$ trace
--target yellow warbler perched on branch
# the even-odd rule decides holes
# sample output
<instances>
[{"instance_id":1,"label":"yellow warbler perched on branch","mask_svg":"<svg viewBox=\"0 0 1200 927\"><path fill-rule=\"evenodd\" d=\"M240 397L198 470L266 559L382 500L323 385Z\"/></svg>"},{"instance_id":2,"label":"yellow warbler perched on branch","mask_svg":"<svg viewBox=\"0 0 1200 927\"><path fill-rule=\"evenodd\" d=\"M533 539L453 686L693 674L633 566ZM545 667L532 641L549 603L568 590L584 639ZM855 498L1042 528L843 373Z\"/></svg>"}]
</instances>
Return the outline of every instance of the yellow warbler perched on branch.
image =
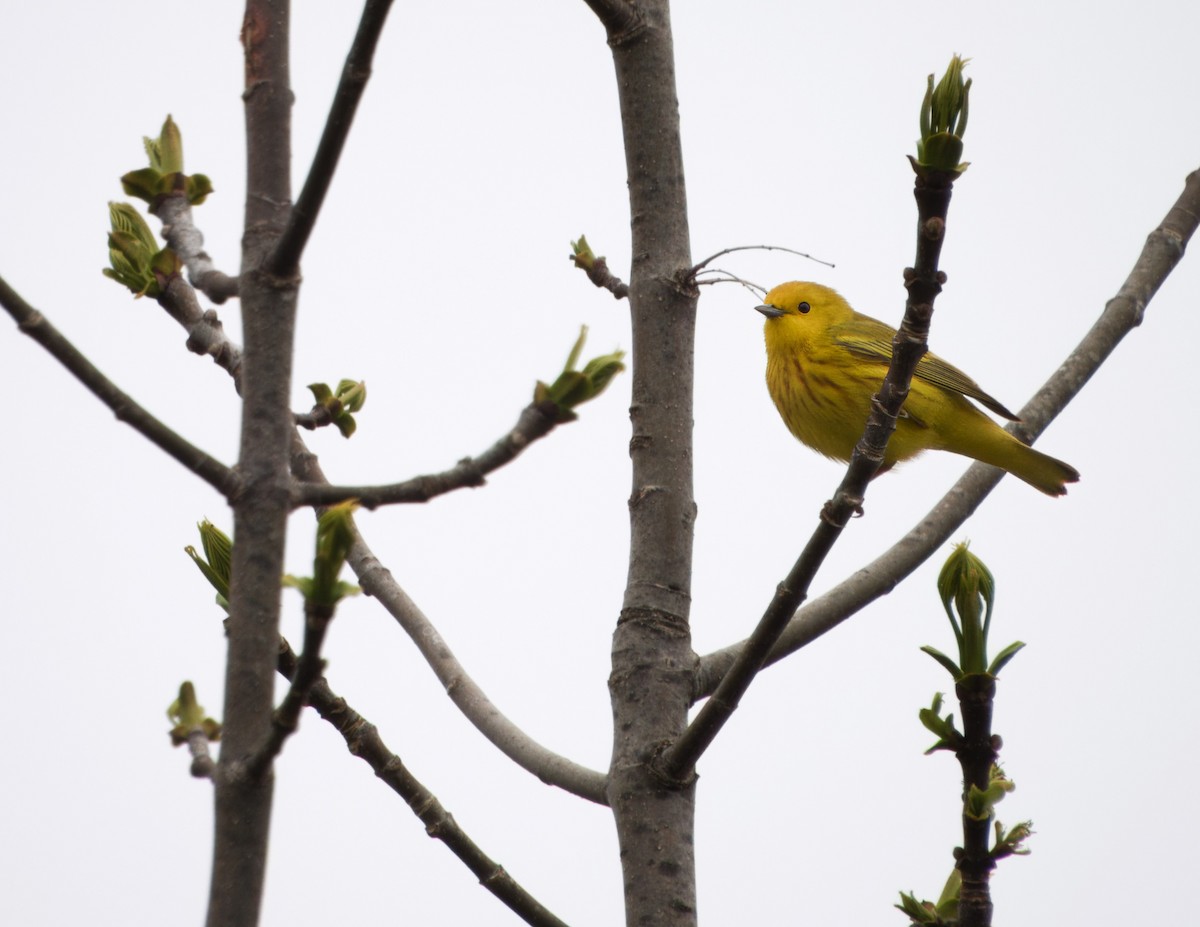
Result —
<instances>
[{"instance_id":1,"label":"yellow warbler perched on branch","mask_svg":"<svg viewBox=\"0 0 1200 927\"><path fill-rule=\"evenodd\" d=\"M767 386L775 405L791 432L802 442L828 457L848 461L865 427L873 395L878 391L891 361L895 328L855 311L836 291L815 283L789 281L771 290L757 309L766 316ZM1074 467L1032 449L1000 427L963 397L969 397L997 414L1014 421L1018 418L965 374L932 353L926 353L917 367L895 431L888 444L881 472L928 449L948 450L999 467L1049 495L1065 495L1065 485L1080 478Z\"/></svg>"}]
</instances>

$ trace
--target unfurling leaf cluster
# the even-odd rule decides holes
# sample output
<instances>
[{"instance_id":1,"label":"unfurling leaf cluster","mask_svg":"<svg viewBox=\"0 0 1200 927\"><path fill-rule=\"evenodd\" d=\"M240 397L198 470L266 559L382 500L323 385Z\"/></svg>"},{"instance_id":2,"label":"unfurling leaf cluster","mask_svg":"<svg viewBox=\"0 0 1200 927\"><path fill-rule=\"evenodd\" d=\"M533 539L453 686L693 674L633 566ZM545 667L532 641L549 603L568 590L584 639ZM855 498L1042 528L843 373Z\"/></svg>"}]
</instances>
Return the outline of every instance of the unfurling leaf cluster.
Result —
<instances>
[{"instance_id":1,"label":"unfurling leaf cluster","mask_svg":"<svg viewBox=\"0 0 1200 927\"><path fill-rule=\"evenodd\" d=\"M937 902L920 901L911 893L900 893L901 903L894 906L910 918L911 923L925 927L950 927L958 923L958 912L962 881L960 872L955 868L951 873Z\"/></svg>"},{"instance_id":2,"label":"unfurling leaf cluster","mask_svg":"<svg viewBox=\"0 0 1200 927\"><path fill-rule=\"evenodd\" d=\"M594 268L597 261L603 261L604 257L597 257L588 243L585 235L581 234L580 239L570 241L572 252L571 259L575 266L586 271L590 271Z\"/></svg>"},{"instance_id":3,"label":"unfurling leaf cluster","mask_svg":"<svg viewBox=\"0 0 1200 927\"><path fill-rule=\"evenodd\" d=\"M551 385L540 381L535 385L534 398L535 403L552 402L557 410L556 422L563 423L575 420L577 416L573 409L593 399L602 393L615 375L625 369L622 362L625 352L619 350L592 359L580 370L575 369L584 346L588 329L582 325L579 337L574 344L563 370Z\"/></svg>"},{"instance_id":4,"label":"unfurling leaf cluster","mask_svg":"<svg viewBox=\"0 0 1200 927\"><path fill-rule=\"evenodd\" d=\"M963 138L968 117L969 92L972 80L963 80L962 72L969 60L954 55L944 75L935 87L933 74L928 75L926 92L920 112L920 124L921 136L917 143L917 157L913 162L914 169L937 171L960 175L968 168L968 163L960 162L963 152Z\"/></svg>"},{"instance_id":5,"label":"unfurling leaf cluster","mask_svg":"<svg viewBox=\"0 0 1200 927\"><path fill-rule=\"evenodd\" d=\"M193 546L185 547L185 551L217 592L216 603L228 614L231 566L232 541L226 534L206 519L198 524L204 556L199 556Z\"/></svg>"},{"instance_id":6,"label":"unfurling leaf cluster","mask_svg":"<svg viewBox=\"0 0 1200 927\"><path fill-rule=\"evenodd\" d=\"M943 696L940 692L935 694L930 708L923 708L919 710L919 718L923 726L939 737L938 741L926 750L924 754L928 755L938 750L956 751L962 743L962 735L954 725L954 714L948 714L943 717L941 713L943 701Z\"/></svg>"},{"instance_id":7,"label":"unfurling leaf cluster","mask_svg":"<svg viewBox=\"0 0 1200 927\"><path fill-rule=\"evenodd\" d=\"M309 384L308 388L313 394L316 404L327 412L332 421L344 438L349 438L356 432L357 424L352 413L360 411L365 404L366 396L365 382L342 379L334 390L324 383Z\"/></svg>"},{"instance_id":8,"label":"unfurling leaf cluster","mask_svg":"<svg viewBox=\"0 0 1200 927\"><path fill-rule=\"evenodd\" d=\"M158 249L158 243L145 220L130 203L109 203L110 223L111 228L108 237L110 267L102 270L103 274L131 290L137 297L146 296L156 298L165 290L171 279L179 274L182 262L170 248Z\"/></svg>"},{"instance_id":9,"label":"unfurling leaf cluster","mask_svg":"<svg viewBox=\"0 0 1200 927\"><path fill-rule=\"evenodd\" d=\"M187 742L189 735L196 731L201 732L208 741L219 741L222 726L214 719L205 716L204 708L198 702L193 684L189 680L181 684L178 697L168 708L167 715L173 726L169 733L174 746L179 746Z\"/></svg>"},{"instance_id":10,"label":"unfurling leaf cluster","mask_svg":"<svg viewBox=\"0 0 1200 927\"><path fill-rule=\"evenodd\" d=\"M337 579L356 536L352 515L360 507L356 501L350 500L328 507L321 515L318 521L313 577L284 576L283 585L298 589L305 598L307 607L332 610L342 598L360 593L360 587Z\"/></svg>"},{"instance_id":11,"label":"unfurling leaf cluster","mask_svg":"<svg viewBox=\"0 0 1200 927\"><path fill-rule=\"evenodd\" d=\"M987 675L994 678L1025 644L1019 641L1006 646L989 665L987 655L987 640L995 599L995 579L983 562L969 551L967 542L956 546L939 575L938 589L958 645L959 662L955 663L951 658L931 646L920 648L942 664L957 682L970 675Z\"/></svg>"},{"instance_id":12,"label":"unfurling leaf cluster","mask_svg":"<svg viewBox=\"0 0 1200 927\"><path fill-rule=\"evenodd\" d=\"M986 821L993 817L995 805L1009 793L1015 789L1015 784L1006 777L998 764L992 764L986 788L982 789L972 784L968 791L964 807L964 814L975 821Z\"/></svg>"},{"instance_id":13,"label":"unfurling leaf cluster","mask_svg":"<svg viewBox=\"0 0 1200 927\"><path fill-rule=\"evenodd\" d=\"M180 131L169 114L159 136L153 139L145 136L144 143L149 162L148 167L126 173L121 179L126 194L144 200L153 208L161 197L176 193L183 194L191 205L200 205L213 189L210 179L203 174L187 175L183 173L183 145Z\"/></svg>"}]
</instances>

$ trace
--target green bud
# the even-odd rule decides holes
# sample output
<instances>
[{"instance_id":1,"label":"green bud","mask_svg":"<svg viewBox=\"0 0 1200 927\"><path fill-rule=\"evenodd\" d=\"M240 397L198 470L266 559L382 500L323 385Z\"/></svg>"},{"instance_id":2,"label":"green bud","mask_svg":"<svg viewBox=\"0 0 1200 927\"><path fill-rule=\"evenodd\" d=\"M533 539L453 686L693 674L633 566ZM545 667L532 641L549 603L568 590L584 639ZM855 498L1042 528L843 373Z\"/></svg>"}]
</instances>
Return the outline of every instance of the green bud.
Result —
<instances>
[{"instance_id":1,"label":"green bud","mask_svg":"<svg viewBox=\"0 0 1200 927\"><path fill-rule=\"evenodd\" d=\"M932 74L928 76L927 87L920 111L920 138L917 144L917 157L913 166L960 175L969 165L960 161L963 151L963 139L969 111L969 91L972 81L963 79L963 70L969 60L955 54L942 78L935 87Z\"/></svg>"},{"instance_id":2,"label":"green bud","mask_svg":"<svg viewBox=\"0 0 1200 927\"><path fill-rule=\"evenodd\" d=\"M160 174L169 174L183 171L183 153L181 133L170 115L168 115L157 138L153 139L144 136L143 141L151 168Z\"/></svg>"},{"instance_id":3,"label":"green bud","mask_svg":"<svg viewBox=\"0 0 1200 927\"><path fill-rule=\"evenodd\" d=\"M913 924L922 925L938 925L935 907L929 902L918 901L913 894L900 892L901 903L894 906L907 916Z\"/></svg>"},{"instance_id":4,"label":"green bud","mask_svg":"<svg viewBox=\"0 0 1200 927\"><path fill-rule=\"evenodd\" d=\"M339 381L336 393L337 397L347 411L352 412L359 412L365 403L366 395L365 382L344 379Z\"/></svg>"},{"instance_id":5,"label":"green bud","mask_svg":"<svg viewBox=\"0 0 1200 927\"><path fill-rule=\"evenodd\" d=\"M184 191L189 203L194 206L202 204L210 193L214 192L211 180L204 174L185 175Z\"/></svg>"},{"instance_id":6,"label":"green bud","mask_svg":"<svg viewBox=\"0 0 1200 927\"><path fill-rule=\"evenodd\" d=\"M973 784L969 789L964 808L964 814L973 820L982 821L989 819L994 814L994 806L1015 788L1015 784L1004 775L1002 769L997 765L993 764L986 789L981 790Z\"/></svg>"},{"instance_id":7,"label":"green bud","mask_svg":"<svg viewBox=\"0 0 1200 927\"><path fill-rule=\"evenodd\" d=\"M122 176L121 181L126 194L144 200L153 208L159 198L174 193L182 193L191 205L200 205L213 190L211 180L203 174L187 175L183 173L183 149L181 132L169 114L157 138L142 138L149 163L149 167L129 172Z\"/></svg>"},{"instance_id":8,"label":"green bud","mask_svg":"<svg viewBox=\"0 0 1200 927\"><path fill-rule=\"evenodd\" d=\"M954 629L959 648L959 661L963 675L986 673L987 664L986 643L995 596L995 582L991 573L979 558L969 552L967 542L956 546L939 575L937 583L943 605Z\"/></svg>"},{"instance_id":9,"label":"green bud","mask_svg":"<svg viewBox=\"0 0 1200 927\"><path fill-rule=\"evenodd\" d=\"M344 379L339 381L336 392L332 390L324 383L309 384L308 388L312 392L317 405L329 411L334 424L345 438L349 438L356 431L357 425L352 413L360 411L365 403L366 397L365 382Z\"/></svg>"},{"instance_id":10,"label":"green bud","mask_svg":"<svg viewBox=\"0 0 1200 927\"><path fill-rule=\"evenodd\" d=\"M571 259L577 267L587 270L591 270L595 263L596 257L586 240L586 236L582 234L577 241L571 241L572 252Z\"/></svg>"},{"instance_id":11,"label":"green bud","mask_svg":"<svg viewBox=\"0 0 1200 927\"><path fill-rule=\"evenodd\" d=\"M961 872L956 868L951 871L936 905L936 910L939 917L944 923L956 923L958 919L958 912L962 883Z\"/></svg>"},{"instance_id":12,"label":"green bud","mask_svg":"<svg viewBox=\"0 0 1200 927\"><path fill-rule=\"evenodd\" d=\"M956 750L961 743L962 736L955 726L953 714L941 715L942 705L942 693L935 693L931 707L919 709L919 719L924 727L938 737L938 741L924 752L928 755L938 750Z\"/></svg>"},{"instance_id":13,"label":"green bud","mask_svg":"<svg viewBox=\"0 0 1200 927\"><path fill-rule=\"evenodd\" d=\"M361 590L352 584L339 581L338 576L356 536L352 515L359 507L357 502L350 500L330 507L323 512L318 521L314 562L314 572L312 578L287 575L283 579L283 585L298 589L311 607L333 608L344 597L357 594Z\"/></svg>"},{"instance_id":14,"label":"green bud","mask_svg":"<svg viewBox=\"0 0 1200 927\"><path fill-rule=\"evenodd\" d=\"M1011 855L1029 855L1030 849L1023 844L1033 833L1031 821L1021 822L1006 831L1000 822L995 821L995 844L991 854L994 860Z\"/></svg>"},{"instance_id":15,"label":"green bud","mask_svg":"<svg viewBox=\"0 0 1200 927\"><path fill-rule=\"evenodd\" d=\"M582 352L587 337L587 326L581 326L581 332L573 346L563 370L553 384L548 385L540 380L536 383L533 400L537 403L552 401L557 407L557 422L563 423L577 419L574 408L595 398L605 390L615 375L625 369L623 363L624 351L617 351L591 359L581 371L574 369Z\"/></svg>"},{"instance_id":16,"label":"green bud","mask_svg":"<svg viewBox=\"0 0 1200 927\"><path fill-rule=\"evenodd\" d=\"M232 542L226 534L206 519L198 524L204 555L202 559L192 546L185 547L185 551L217 592L216 601L228 614L229 608L229 596Z\"/></svg>"},{"instance_id":17,"label":"green bud","mask_svg":"<svg viewBox=\"0 0 1200 927\"><path fill-rule=\"evenodd\" d=\"M148 203L153 203L157 196L164 191L160 190L162 177L154 168L143 168L138 170L129 172L121 177L121 181L124 192L128 195L143 200Z\"/></svg>"},{"instance_id":18,"label":"green bud","mask_svg":"<svg viewBox=\"0 0 1200 927\"><path fill-rule=\"evenodd\" d=\"M110 221L112 233L128 237L137 243L142 249L151 254L157 250L157 240L147 223L135 207L128 203L109 202Z\"/></svg>"},{"instance_id":19,"label":"green bud","mask_svg":"<svg viewBox=\"0 0 1200 927\"><path fill-rule=\"evenodd\" d=\"M187 742L188 737L193 731L201 730L208 741L218 741L221 733L220 724L211 718L205 716L204 709L198 702L193 684L189 680L181 684L178 698L170 705L167 711L168 718L174 725L169 733L175 747Z\"/></svg>"},{"instance_id":20,"label":"green bud","mask_svg":"<svg viewBox=\"0 0 1200 927\"><path fill-rule=\"evenodd\" d=\"M127 287L138 297L145 295L156 297L162 293L171 278L180 272L181 264L177 256L169 249L158 249L158 243L146 222L132 205L127 203L109 203L111 230L108 237L110 267L102 269L103 274Z\"/></svg>"}]
</instances>

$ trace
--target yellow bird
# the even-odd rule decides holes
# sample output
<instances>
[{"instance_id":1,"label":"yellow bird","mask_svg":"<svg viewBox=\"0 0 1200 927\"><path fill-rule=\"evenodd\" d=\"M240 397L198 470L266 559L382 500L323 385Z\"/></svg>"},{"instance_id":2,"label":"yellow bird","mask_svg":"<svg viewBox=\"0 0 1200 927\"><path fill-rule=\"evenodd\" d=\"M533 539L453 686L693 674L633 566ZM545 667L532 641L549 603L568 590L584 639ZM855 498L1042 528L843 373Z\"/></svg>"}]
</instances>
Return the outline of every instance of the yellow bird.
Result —
<instances>
[{"instance_id":1,"label":"yellow bird","mask_svg":"<svg viewBox=\"0 0 1200 927\"><path fill-rule=\"evenodd\" d=\"M894 328L857 312L834 290L811 282L787 282L772 289L757 309L766 316L767 386L776 407L794 437L827 457L847 461L864 430L873 395L878 391L891 360ZM1002 468L1048 495L1066 494L1065 484L1078 481L1080 474L1071 466L1028 447L967 401L969 397L1002 417L1016 421L1017 417L964 373L930 352L919 363L880 472L927 449L947 450Z\"/></svg>"}]
</instances>

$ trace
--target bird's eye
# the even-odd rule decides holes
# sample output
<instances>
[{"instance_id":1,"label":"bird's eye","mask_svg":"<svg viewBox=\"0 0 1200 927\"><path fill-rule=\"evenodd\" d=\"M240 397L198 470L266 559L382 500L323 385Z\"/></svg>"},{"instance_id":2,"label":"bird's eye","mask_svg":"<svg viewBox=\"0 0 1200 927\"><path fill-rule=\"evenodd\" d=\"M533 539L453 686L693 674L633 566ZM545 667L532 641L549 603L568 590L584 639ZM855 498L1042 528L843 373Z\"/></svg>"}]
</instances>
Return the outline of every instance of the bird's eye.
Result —
<instances>
[{"instance_id":1,"label":"bird's eye","mask_svg":"<svg viewBox=\"0 0 1200 927\"><path fill-rule=\"evenodd\" d=\"M798 304L798 311L802 314L807 314L811 308L809 303L803 301Z\"/></svg>"}]
</instances>

